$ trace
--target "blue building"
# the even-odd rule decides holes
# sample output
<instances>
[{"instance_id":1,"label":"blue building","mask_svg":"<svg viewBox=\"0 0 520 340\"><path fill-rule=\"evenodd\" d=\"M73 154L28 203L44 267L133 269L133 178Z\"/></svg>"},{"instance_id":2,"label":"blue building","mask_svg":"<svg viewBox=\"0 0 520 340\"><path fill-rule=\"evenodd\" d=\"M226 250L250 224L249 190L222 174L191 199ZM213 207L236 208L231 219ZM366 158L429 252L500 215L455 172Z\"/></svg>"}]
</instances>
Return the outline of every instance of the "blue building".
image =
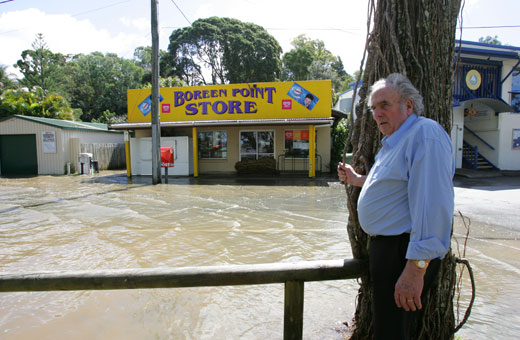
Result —
<instances>
[{"instance_id":1,"label":"blue building","mask_svg":"<svg viewBox=\"0 0 520 340\"><path fill-rule=\"evenodd\" d=\"M456 57L453 64L456 68L454 77L453 94L452 127L451 136L454 148L454 156L457 168L520 170L520 47L497 45L465 41L459 41L455 46ZM341 94L334 108L344 112L350 112L353 90L351 89Z\"/></svg>"}]
</instances>

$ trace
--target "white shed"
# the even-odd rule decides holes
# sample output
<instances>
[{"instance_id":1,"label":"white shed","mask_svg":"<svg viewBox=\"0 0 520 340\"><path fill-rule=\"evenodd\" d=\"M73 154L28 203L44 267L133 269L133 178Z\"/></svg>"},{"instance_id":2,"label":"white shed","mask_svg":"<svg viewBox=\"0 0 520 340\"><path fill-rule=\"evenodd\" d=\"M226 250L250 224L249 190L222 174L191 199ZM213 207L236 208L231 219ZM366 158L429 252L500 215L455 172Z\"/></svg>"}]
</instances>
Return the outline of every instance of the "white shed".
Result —
<instances>
[{"instance_id":1,"label":"white shed","mask_svg":"<svg viewBox=\"0 0 520 340\"><path fill-rule=\"evenodd\" d=\"M109 153L109 160L99 160L99 169L106 169L111 167L112 158L122 158L122 164L115 164L115 168L124 167L124 139L122 131L109 131L106 124L79 122L29 116L15 115L0 120L0 175L8 176L27 175L61 175L66 173L67 163L70 163L72 170L79 169L78 157L81 152L94 152L93 160L96 156L103 157Z\"/></svg>"}]
</instances>

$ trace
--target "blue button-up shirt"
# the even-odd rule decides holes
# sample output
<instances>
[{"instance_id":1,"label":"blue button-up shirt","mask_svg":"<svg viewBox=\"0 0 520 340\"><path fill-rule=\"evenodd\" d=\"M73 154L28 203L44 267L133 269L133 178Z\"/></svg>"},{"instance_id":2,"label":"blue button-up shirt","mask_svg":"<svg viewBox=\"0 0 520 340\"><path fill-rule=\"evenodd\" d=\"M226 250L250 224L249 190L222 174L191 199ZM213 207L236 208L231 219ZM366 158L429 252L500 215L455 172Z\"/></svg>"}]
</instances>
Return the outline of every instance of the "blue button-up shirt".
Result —
<instances>
[{"instance_id":1,"label":"blue button-up shirt","mask_svg":"<svg viewBox=\"0 0 520 340\"><path fill-rule=\"evenodd\" d=\"M365 232L370 235L397 235L410 232L410 241L406 257L408 259L430 259L444 256L449 251L454 204L454 196L453 185L454 165L452 144L449 136L438 123L432 120L412 114L396 131L382 140L382 147L375 158L375 162L368 175L361 191L358 202L358 212L360 224Z\"/></svg>"}]
</instances>

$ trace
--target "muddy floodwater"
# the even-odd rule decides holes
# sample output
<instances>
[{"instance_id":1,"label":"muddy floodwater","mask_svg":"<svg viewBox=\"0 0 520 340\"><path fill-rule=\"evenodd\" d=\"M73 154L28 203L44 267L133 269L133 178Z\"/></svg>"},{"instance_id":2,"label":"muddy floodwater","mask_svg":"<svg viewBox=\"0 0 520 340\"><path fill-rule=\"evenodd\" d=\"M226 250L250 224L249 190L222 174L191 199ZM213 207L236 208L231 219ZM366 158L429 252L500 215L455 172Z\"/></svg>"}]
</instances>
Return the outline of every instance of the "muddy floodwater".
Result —
<instances>
[{"instance_id":1,"label":"muddy floodwater","mask_svg":"<svg viewBox=\"0 0 520 340\"><path fill-rule=\"evenodd\" d=\"M333 260L352 257L346 230L348 213L344 187L335 180L295 180L215 178L211 179L170 178L169 184L151 185L151 178L127 179L124 173L103 172L94 176L42 176L30 178L0 178L0 273L25 273L39 271L175 267ZM98 291L0 293L0 339L112 339L283 339L283 284L249 286ZM456 187L456 207L466 218L471 230L465 251L473 267L477 286L477 295L470 320L458 334L464 339L518 339L520 332L520 183L517 178L505 178L503 185L466 182ZM350 322L353 316L358 284L355 279L305 283L304 339L342 339L343 322ZM463 251L465 228L461 218L456 212L454 252ZM470 296L469 280L464 274L460 302L461 318Z\"/></svg>"}]
</instances>

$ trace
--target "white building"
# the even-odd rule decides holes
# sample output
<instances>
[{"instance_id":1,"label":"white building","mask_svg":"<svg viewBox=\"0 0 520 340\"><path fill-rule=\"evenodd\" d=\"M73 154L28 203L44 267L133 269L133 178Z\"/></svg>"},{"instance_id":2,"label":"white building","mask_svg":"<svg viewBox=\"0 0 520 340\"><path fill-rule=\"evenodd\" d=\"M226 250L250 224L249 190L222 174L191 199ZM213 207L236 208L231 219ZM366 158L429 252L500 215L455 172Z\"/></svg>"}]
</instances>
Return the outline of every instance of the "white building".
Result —
<instances>
[{"instance_id":1,"label":"white building","mask_svg":"<svg viewBox=\"0 0 520 340\"><path fill-rule=\"evenodd\" d=\"M29 116L14 115L0 120L0 175L16 176L21 175L63 175L67 170L67 162L74 169L79 170L78 157L81 152L94 153L94 159L109 155L108 159L100 160L99 169L106 169L112 167L124 167L124 149L123 133L119 131L109 131L106 124L78 122ZM110 164L114 158L122 158L123 163L115 165ZM120 153L122 157L115 157L115 153Z\"/></svg>"},{"instance_id":2,"label":"white building","mask_svg":"<svg viewBox=\"0 0 520 340\"><path fill-rule=\"evenodd\" d=\"M457 41L456 54L458 58L455 62L457 68L454 76L452 123L451 139L454 147L456 168L515 170L520 170L520 47L496 45L466 41L462 41L461 47ZM351 111L349 106L354 91L350 90L341 94L334 108L346 112Z\"/></svg>"}]
</instances>

